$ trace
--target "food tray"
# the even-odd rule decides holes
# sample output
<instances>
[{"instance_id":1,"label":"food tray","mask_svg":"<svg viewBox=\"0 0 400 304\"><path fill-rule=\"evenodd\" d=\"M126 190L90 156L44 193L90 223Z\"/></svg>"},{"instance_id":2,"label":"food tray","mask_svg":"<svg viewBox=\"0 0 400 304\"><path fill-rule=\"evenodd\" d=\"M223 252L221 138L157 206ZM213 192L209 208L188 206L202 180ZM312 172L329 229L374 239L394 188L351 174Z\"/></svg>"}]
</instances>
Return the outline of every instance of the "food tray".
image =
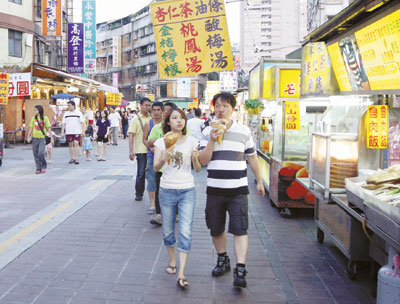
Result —
<instances>
[{"instance_id":1,"label":"food tray","mask_svg":"<svg viewBox=\"0 0 400 304\"><path fill-rule=\"evenodd\" d=\"M364 205L363 190L362 186L365 182L367 177L365 176L358 176L360 177L347 178L345 179L346 187L346 192L348 201L360 209L364 211Z\"/></svg>"},{"instance_id":2,"label":"food tray","mask_svg":"<svg viewBox=\"0 0 400 304\"><path fill-rule=\"evenodd\" d=\"M368 221L372 223L378 227L389 235L398 242L400 243L400 208L390 205L381 201L372 195L372 191L364 190L365 215Z\"/></svg>"}]
</instances>

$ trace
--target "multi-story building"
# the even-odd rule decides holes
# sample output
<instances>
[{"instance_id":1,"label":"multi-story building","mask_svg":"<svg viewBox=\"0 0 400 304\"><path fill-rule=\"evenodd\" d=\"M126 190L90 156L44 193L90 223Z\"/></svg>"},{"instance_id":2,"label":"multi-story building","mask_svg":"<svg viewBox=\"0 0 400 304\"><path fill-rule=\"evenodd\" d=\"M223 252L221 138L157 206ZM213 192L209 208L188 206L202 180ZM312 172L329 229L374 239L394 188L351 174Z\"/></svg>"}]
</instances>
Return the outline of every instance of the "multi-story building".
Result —
<instances>
[{"instance_id":1,"label":"multi-story building","mask_svg":"<svg viewBox=\"0 0 400 304\"><path fill-rule=\"evenodd\" d=\"M353 0L307 0L307 32L310 33L312 32L334 16L349 5Z\"/></svg>"},{"instance_id":2,"label":"multi-story building","mask_svg":"<svg viewBox=\"0 0 400 304\"><path fill-rule=\"evenodd\" d=\"M97 24L97 72L94 77L95 79L109 84L113 83L113 75L118 75L118 87L126 100L137 100L147 93L154 94L156 98L175 98L179 97L194 98L202 98L205 87L205 76L199 76L188 78L184 81L176 79L158 79L158 70L156 48L152 22L149 6L147 6L136 13L121 19ZM184 91L187 92L184 96L177 96ZM121 60L116 60L115 56L119 56ZM117 46L113 43L120 40ZM185 83L185 89L181 88ZM190 89L186 86L190 83Z\"/></svg>"},{"instance_id":3,"label":"multi-story building","mask_svg":"<svg viewBox=\"0 0 400 304\"><path fill-rule=\"evenodd\" d=\"M285 58L285 55L300 47L304 36L306 35L306 22L307 18L306 9L306 0L253 0L241 2L241 52L242 68L246 73L259 62L261 57L278 59Z\"/></svg>"},{"instance_id":4,"label":"multi-story building","mask_svg":"<svg viewBox=\"0 0 400 304\"><path fill-rule=\"evenodd\" d=\"M56 37L47 37L42 35L42 0L25 1L21 0L9 0L7 1L2 1L2 5L0 8L0 40L4 42L4 47L0 48L0 69L8 71L19 71L27 67L32 63L38 63L62 69L66 69L66 27L68 16L67 6L72 4L72 0L63 1L62 7L63 29L62 36Z\"/></svg>"}]
</instances>

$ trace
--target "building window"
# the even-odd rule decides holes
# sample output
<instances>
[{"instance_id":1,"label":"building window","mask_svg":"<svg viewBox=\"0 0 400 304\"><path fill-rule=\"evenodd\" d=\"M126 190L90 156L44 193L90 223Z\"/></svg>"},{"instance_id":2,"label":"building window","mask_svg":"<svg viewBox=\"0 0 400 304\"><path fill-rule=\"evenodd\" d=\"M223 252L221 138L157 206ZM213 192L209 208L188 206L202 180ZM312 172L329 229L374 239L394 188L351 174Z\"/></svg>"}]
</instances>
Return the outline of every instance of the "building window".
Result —
<instances>
[{"instance_id":1,"label":"building window","mask_svg":"<svg viewBox=\"0 0 400 304\"><path fill-rule=\"evenodd\" d=\"M13 3L22 5L22 0L10 0L7 2L12 2Z\"/></svg>"},{"instance_id":2,"label":"building window","mask_svg":"<svg viewBox=\"0 0 400 304\"><path fill-rule=\"evenodd\" d=\"M168 91L166 82L165 84L160 84L160 97L167 97L167 93Z\"/></svg>"},{"instance_id":3,"label":"building window","mask_svg":"<svg viewBox=\"0 0 400 304\"><path fill-rule=\"evenodd\" d=\"M126 58L127 62L130 62L132 58L131 57L131 51L128 51L126 54Z\"/></svg>"},{"instance_id":4,"label":"building window","mask_svg":"<svg viewBox=\"0 0 400 304\"><path fill-rule=\"evenodd\" d=\"M22 58L22 32L11 30L9 30L8 38L9 50L9 56L12 56Z\"/></svg>"},{"instance_id":5,"label":"building window","mask_svg":"<svg viewBox=\"0 0 400 304\"><path fill-rule=\"evenodd\" d=\"M42 0L36 0L36 16L39 18L43 17L42 16Z\"/></svg>"},{"instance_id":6,"label":"building window","mask_svg":"<svg viewBox=\"0 0 400 304\"><path fill-rule=\"evenodd\" d=\"M141 28L140 30L139 28L139 36L140 38L145 36L146 35L145 30L145 28Z\"/></svg>"}]
</instances>

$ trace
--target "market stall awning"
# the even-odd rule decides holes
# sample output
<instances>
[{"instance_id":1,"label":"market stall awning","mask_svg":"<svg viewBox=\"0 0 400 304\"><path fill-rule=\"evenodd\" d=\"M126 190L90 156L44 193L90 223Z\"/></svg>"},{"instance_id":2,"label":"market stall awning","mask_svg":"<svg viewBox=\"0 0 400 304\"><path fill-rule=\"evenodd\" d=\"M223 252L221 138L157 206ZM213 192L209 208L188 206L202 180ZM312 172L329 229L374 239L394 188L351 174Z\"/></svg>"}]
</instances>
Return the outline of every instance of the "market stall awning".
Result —
<instances>
[{"instance_id":1,"label":"market stall awning","mask_svg":"<svg viewBox=\"0 0 400 304\"><path fill-rule=\"evenodd\" d=\"M95 80L68 73L69 72L38 64L34 63L27 67L24 72L32 72L32 77L46 78L52 80L58 80L60 77L68 79L73 79L73 80L82 82L84 84L91 85L97 87L101 91L109 92L118 94L119 90L118 89L103 83L99 82Z\"/></svg>"},{"instance_id":2,"label":"market stall awning","mask_svg":"<svg viewBox=\"0 0 400 304\"><path fill-rule=\"evenodd\" d=\"M56 99L67 99L80 98L84 98L81 96L65 93L60 93L52 96L51 97L51 98Z\"/></svg>"},{"instance_id":3,"label":"market stall awning","mask_svg":"<svg viewBox=\"0 0 400 304\"><path fill-rule=\"evenodd\" d=\"M355 25L365 20L379 11L381 11L387 8L387 6L397 2L396 0L355 0L347 7L332 18L323 24L318 28L306 36L303 43L304 45L310 42L329 41L332 37L336 37L349 29Z\"/></svg>"}]
</instances>

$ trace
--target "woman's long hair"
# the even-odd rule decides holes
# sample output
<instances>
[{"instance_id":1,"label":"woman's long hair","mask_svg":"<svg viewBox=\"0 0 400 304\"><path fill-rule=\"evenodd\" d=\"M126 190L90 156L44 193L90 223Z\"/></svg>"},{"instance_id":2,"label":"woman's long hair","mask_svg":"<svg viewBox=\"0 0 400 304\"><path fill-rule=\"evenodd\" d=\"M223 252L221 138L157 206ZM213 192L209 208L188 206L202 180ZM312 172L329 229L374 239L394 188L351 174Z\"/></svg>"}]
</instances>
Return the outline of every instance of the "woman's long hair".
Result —
<instances>
[{"instance_id":1,"label":"woman's long hair","mask_svg":"<svg viewBox=\"0 0 400 304\"><path fill-rule=\"evenodd\" d=\"M41 105L37 105L34 107L38 110L41 121L44 121L44 111L42 106ZM37 115L35 115L36 120L37 119Z\"/></svg>"},{"instance_id":2,"label":"woman's long hair","mask_svg":"<svg viewBox=\"0 0 400 304\"><path fill-rule=\"evenodd\" d=\"M172 108L167 115L164 121L162 127L164 135L165 134L171 131L171 127L169 124L172 113L176 111L177 112L182 116L185 122L182 132L183 135L186 135L187 131L187 119L185 114L181 109L177 108Z\"/></svg>"}]
</instances>

